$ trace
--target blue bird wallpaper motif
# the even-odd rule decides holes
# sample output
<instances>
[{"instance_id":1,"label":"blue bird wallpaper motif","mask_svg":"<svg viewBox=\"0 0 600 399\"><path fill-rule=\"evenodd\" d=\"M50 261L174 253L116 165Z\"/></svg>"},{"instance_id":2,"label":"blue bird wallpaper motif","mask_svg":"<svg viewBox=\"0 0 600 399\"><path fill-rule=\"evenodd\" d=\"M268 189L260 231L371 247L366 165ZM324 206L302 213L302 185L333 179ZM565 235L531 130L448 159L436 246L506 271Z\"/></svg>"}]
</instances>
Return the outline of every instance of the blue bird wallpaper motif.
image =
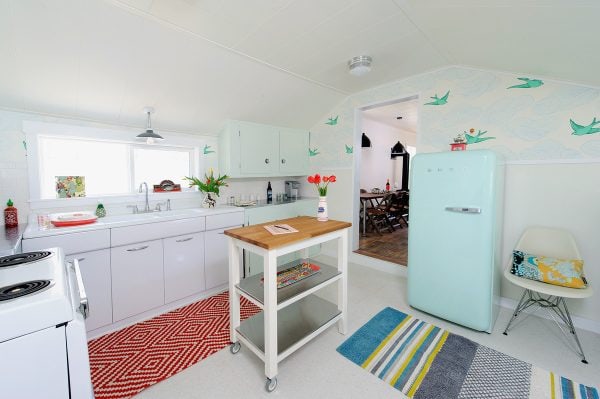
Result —
<instances>
[{"instance_id":1,"label":"blue bird wallpaper motif","mask_svg":"<svg viewBox=\"0 0 600 399\"><path fill-rule=\"evenodd\" d=\"M536 88L541 86L544 84L542 80L536 79L532 79L525 77L521 77L516 79L523 81L525 83L508 87L507 89L520 88Z\"/></svg>"},{"instance_id":2,"label":"blue bird wallpaper motif","mask_svg":"<svg viewBox=\"0 0 600 399\"><path fill-rule=\"evenodd\" d=\"M345 144L345 150L346 154L353 154L353 146L349 146Z\"/></svg>"},{"instance_id":3,"label":"blue bird wallpaper motif","mask_svg":"<svg viewBox=\"0 0 600 399\"><path fill-rule=\"evenodd\" d=\"M423 104L426 105L442 105L447 104L448 96L449 98L450 91L447 91L445 95L440 98L439 99L437 94L430 98L434 100L434 101Z\"/></svg>"},{"instance_id":4,"label":"blue bird wallpaper motif","mask_svg":"<svg viewBox=\"0 0 600 399\"><path fill-rule=\"evenodd\" d=\"M308 152L309 150L309 156L312 157L316 156L320 154L317 148L311 149L309 147Z\"/></svg>"},{"instance_id":5,"label":"blue bird wallpaper motif","mask_svg":"<svg viewBox=\"0 0 600 399\"><path fill-rule=\"evenodd\" d=\"M473 144L497 138L495 137L481 137L487 133L487 131L478 130L478 132L476 135L473 135L474 131L474 129L470 129L470 134L465 131L464 134L466 141L467 144Z\"/></svg>"},{"instance_id":6,"label":"blue bird wallpaper motif","mask_svg":"<svg viewBox=\"0 0 600 399\"><path fill-rule=\"evenodd\" d=\"M332 117L328 118L328 121L324 123L331 126L337 125L339 116L337 116L334 118Z\"/></svg>"},{"instance_id":7,"label":"blue bird wallpaper motif","mask_svg":"<svg viewBox=\"0 0 600 399\"><path fill-rule=\"evenodd\" d=\"M582 136L600 132L600 128L593 127L595 126L599 124L600 124L600 120L599 122L594 116L594 118L590 124L585 126L577 124L571 118L570 120L570 124L573 130L572 135Z\"/></svg>"},{"instance_id":8,"label":"blue bird wallpaper motif","mask_svg":"<svg viewBox=\"0 0 600 399\"><path fill-rule=\"evenodd\" d=\"M203 154L208 155L206 154L215 153L215 151L213 150L211 150L211 146L207 145L205 145L203 150Z\"/></svg>"}]
</instances>

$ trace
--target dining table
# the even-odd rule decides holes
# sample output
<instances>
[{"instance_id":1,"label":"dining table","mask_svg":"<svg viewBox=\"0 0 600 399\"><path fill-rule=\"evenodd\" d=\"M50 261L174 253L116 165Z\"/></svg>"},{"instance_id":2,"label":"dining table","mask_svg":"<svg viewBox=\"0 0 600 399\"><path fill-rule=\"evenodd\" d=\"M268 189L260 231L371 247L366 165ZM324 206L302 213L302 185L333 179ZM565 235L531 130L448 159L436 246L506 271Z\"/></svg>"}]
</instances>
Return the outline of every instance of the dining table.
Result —
<instances>
[{"instance_id":1,"label":"dining table","mask_svg":"<svg viewBox=\"0 0 600 399\"><path fill-rule=\"evenodd\" d=\"M360 197L362 212L362 236L366 236L366 216L367 202L369 202L373 208L374 207L379 204L378 200L383 198L388 192L383 192L379 193L360 193ZM372 202L375 200L376 204Z\"/></svg>"}]
</instances>

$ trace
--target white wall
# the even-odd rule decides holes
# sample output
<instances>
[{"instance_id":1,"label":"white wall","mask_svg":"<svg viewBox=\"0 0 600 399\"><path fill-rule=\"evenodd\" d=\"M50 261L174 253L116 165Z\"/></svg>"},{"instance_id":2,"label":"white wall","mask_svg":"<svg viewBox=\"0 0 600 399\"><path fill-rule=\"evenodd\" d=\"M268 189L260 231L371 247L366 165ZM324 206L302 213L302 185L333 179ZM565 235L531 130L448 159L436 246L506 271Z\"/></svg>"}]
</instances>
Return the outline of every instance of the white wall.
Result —
<instances>
[{"instance_id":1,"label":"white wall","mask_svg":"<svg viewBox=\"0 0 600 399\"><path fill-rule=\"evenodd\" d=\"M416 134L395 128L394 127L363 115L362 124L362 130L371 141L371 148L361 148L360 187L369 191L374 188L384 189L388 178L393 189L395 187L400 188L402 184L402 157L391 159L391 148L399 141L405 146L416 146Z\"/></svg>"},{"instance_id":2,"label":"white wall","mask_svg":"<svg viewBox=\"0 0 600 399\"><path fill-rule=\"evenodd\" d=\"M573 136L569 120L573 119L578 124L587 125L596 117L600 117L600 89L531 76L543 80L544 84L536 88L526 89L507 89L518 82L518 75L459 67L450 67L416 76L352 95L334 109L325 111L323 119L311 129L311 145L323 150L319 155L311 158L311 168L315 171L334 171L344 177L334 189L342 203L330 205L330 209L338 209L337 218L348 221L356 221L359 186L354 184L353 167L361 162L345 150L345 146L360 144L357 118L360 108L414 95L419 95L419 127L417 133L417 152L447 151L453 137L472 128L483 131L493 139L470 145L468 149L487 148L502 154L507 161L504 221L503 266L507 262L518 237L526 226L537 225L558 226L573 232L585 262L585 271L592 284L600 283L600 250L597 245L600 221L600 133ZM575 314L600 324L600 294L587 299L570 301L569 306ZM437 106L424 104L435 94L443 96L449 89L450 93L447 104ZM518 299L519 290L502 280L502 296ZM339 116L338 125L330 126L323 123L329 115ZM353 236L358 237L356 224Z\"/></svg>"}]
</instances>

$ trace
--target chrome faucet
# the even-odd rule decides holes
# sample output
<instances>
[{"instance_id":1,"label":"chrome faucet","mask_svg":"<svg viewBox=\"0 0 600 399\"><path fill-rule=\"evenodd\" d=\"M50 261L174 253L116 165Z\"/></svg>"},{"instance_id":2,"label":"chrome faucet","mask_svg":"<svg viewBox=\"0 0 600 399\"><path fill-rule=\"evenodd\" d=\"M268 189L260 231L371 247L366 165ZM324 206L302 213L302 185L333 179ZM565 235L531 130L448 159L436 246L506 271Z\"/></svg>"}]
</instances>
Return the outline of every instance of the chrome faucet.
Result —
<instances>
[{"instance_id":1,"label":"chrome faucet","mask_svg":"<svg viewBox=\"0 0 600 399\"><path fill-rule=\"evenodd\" d=\"M142 193L142 186L146 187L145 188L145 203L144 212L150 212L150 208L148 196L148 186L146 182L142 182L139 187L139 192Z\"/></svg>"}]
</instances>

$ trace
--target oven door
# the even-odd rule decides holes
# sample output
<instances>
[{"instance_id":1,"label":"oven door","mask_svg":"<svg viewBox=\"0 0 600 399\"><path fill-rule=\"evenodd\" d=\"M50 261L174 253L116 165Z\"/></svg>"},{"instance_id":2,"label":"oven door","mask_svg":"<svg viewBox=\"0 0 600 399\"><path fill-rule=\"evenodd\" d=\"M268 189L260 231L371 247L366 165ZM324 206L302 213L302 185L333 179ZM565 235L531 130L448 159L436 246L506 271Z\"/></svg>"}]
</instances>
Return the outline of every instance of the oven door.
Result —
<instances>
[{"instance_id":1,"label":"oven door","mask_svg":"<svg viewBox=\"0 0 600 399\"><path fill-rule=\"evenodd\" d=\"M69 398L69 377L67 371L67 359L64 346L65 340L65 326L57 326L48 328L28 334L0 343L0 398L45 398L60 399Z\"/></svg>"},{"instance_id":2,"label":"oven door","mask_svg":"<svg viewBox=\"0 0 600 399\"><path fill-rule=\"evenodd\" d=\"M66 325L67 350L71 399L88 399L94 397L90 373L88 350L85 322L88 312L87 298L79 266L78 260L75 259L71 262L66 263L71 291L72 304L73 308L73 320Z\"/></svg>"}]
</instances>

